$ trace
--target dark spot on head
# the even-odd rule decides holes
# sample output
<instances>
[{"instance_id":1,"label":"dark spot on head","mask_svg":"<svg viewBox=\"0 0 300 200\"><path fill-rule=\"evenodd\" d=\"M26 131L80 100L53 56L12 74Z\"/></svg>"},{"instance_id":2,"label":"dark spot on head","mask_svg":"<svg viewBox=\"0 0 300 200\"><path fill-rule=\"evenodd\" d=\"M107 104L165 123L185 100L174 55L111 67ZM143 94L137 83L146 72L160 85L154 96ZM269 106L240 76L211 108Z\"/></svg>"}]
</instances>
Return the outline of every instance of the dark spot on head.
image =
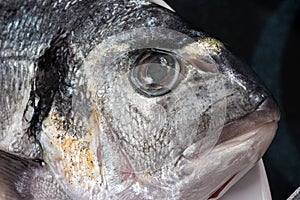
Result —
<instances>
[{"instance_id":1,"label":"dark spot on head","mask_svg":"<svg viewBox=\"0 0 300 200\"><path fill-rule=\"evenodd\" d=\"M167 110L168 109L168 105L165 101L163 104L161 104L163 108Z\"/></svg>"},{"instance_id":2,"label":"dark spot on head","mask_svg":"<svg viewBox=\"0 0 300 200\"><path fill-rule=\"evenodd\" d=\"M194 81L199 82L201 79L201 77L199 76L194 76L193 79Z\"/></svg>"}]
</instances>

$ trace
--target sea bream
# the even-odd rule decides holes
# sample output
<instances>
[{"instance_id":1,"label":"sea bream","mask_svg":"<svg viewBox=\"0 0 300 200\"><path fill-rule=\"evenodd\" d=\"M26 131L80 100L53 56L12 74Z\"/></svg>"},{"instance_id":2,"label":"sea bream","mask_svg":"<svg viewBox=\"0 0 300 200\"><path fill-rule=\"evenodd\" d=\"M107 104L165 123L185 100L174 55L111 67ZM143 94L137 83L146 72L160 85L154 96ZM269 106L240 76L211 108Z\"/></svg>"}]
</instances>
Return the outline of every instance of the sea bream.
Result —
<instances>
[{"instance_id":1,"label":"sea bream","mask_svg":"<svg viewBox=\"0 0 300 200\"><path fill-rule=\"evenodd\" d=\"M218 199L262 157L275 135L279 114L277 105L268 91L252 70L228 51L224 44L205 33L195 30L175 13L163 7L144 0L100 0L96 1L64 0L22 0L18 1L0 1L0 150L0 199L137 199Z\"/></svg>"}]
</instances>

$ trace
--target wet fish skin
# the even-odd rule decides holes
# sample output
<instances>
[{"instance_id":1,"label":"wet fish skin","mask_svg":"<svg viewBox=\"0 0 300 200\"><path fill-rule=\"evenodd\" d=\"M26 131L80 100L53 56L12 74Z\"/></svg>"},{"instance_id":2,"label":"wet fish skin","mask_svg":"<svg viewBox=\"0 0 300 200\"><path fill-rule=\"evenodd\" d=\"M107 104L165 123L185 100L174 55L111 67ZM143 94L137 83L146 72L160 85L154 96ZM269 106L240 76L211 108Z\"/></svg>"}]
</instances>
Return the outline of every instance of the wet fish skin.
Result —
<instances>
[{"instance_id":1,"label":"wet fish skin","mask_svg":"<svg viewBox=\"0 0 300 200\"><path fill-rule=\"evenodd\" d=\"M127 4L125 10L123 1L90 1L86 2L68 1L19 1L18 3L7 1L2 1L1 6L2 13L1 16L1 67L2 70L1 83L5 90L1 91L2 99L1 106L2 113L1 128L5 130L9 128L11 132L19 133L23 136L24 129L30 129L26 135L29 137L36 134L36 127L26 122L34 119L35 123L39 125L49 110L54 93L57 89L58 75L61 68L54 66L43 66L42 60L55 58L43 56L47 50L52 52L75 28L79 28L84 33L79 40L90 41L83 46L83 53L85 54L92 49L96 42L100 42L102 38L111 35L120 31L129 29L139 25L141 26L145 21L145 13L133 11L138 10L135 3ZM19 149L18 143L22 143L19 139L15 147L10 147L10 149L31 157L38 157L40 153L35 144L23 144L24 146L28 145L31 147ZM185 26L177 17L172 20L168 21L170 17L166 16L162 17L162 23L169 23L169 25L179 30L184 30ZM3 139L8 138L10 134L6 135L6 131L2 131L0 137ZM21 152L27 149L35 149L34 152ZM45 91L43 82L49 82ZM36 90L35 95L29 93L32 90ZM41 113L32 114L34 109ZM86 27L81 26L83 22L87 23ZM44 77L44 75L51 71L50 75ZM13 106L18 105L19 110ZM162 14L168 13L165 10ZM103 31L99 31L100 26ZM44 68L52 69L48 71ZM16 112L18 116L13 116ZM131 15L126 16L129 12ZM7 141L2 144L6 145ZM19 115L20 111L23 115Z\"/></svg>"},{"instance_id":2,"label":"wet fish skin","mask_svg":"<svg viewBox=\"0 0 300 200\"><path fill-rule=\"evenodd\" d=\"M46 166L33 168L37 177L43 177L46 172L50 178L43 182L39 179L29 178L34 183L47 184L61 191L55 198L79 198L102 199L111 197L117 199L171 198L182 199L208 199L225 182L233 178L235 182L262 156L274 135L278 118L278 110L271 96L250 69L229 53L222 44L202 33L192 29L173 13L149 3L137 1L73 1L24 1L16 5L1 1L1 16L0 33L1 86L6 85L1 90L1 132L0 149L26 159L43 159ZM149 98L137 94L121 75L129 72L130 59L127 44L134 46L139 41L143 41L146 37L153 42L168 39L180 47L180 52L173 46L169 48L194 65L186 67L186 71L178 85L172 92L161 97ZM183 97L191 95L193 100L204 102L205 96L218 89L226 92L224 96L211 97L211 100L226 99L220 107L206 103L202 110ZM206 145L198 146L197 142L202 140L209 143L207 157L199 157L199 152L185 150L194 144L204 152ZM214 138L207 137L202 134L208 132L213 116L222 118L213 129L220 133ZM241 133L247 132L258 126L264 131L245 141L239 141ZM125 51L125 56L112 57L107 66L99 66L95 58L110 55L112 51L116 56ZM193 41L185 41L186 37L168 33L168 29L175 30L197 40L198 44ZM152 122L156 123L152 113L156 116L163 116L157 125L161 129L155 132ZM183 113L185 117L195 113L192 120L185 119L185 124L179 125L182 118L178 113ZM125 37L136 36L132 42L116 38L112 39L114 35ZM202 53L199 64L192 57L198 52ZM208 72L203 74L196 69L204 66ZM218 128L223 122L226 128L222 132ZM144 38L137 37L139 33L144 33ZM162 128L163 119L168 128ZM209 62L202 60L206 55ZM188 129L192 134L185 136ZM132 123L125 118L137 121ZM190 85L186 91L184 85ZM142 135L137 135L141 132L147 133ZM161 29L147 29L157 27ZM233 126L238 133L234 133ZM22 89L17 88L18 83Z\"/></svg>"}]
</instances>

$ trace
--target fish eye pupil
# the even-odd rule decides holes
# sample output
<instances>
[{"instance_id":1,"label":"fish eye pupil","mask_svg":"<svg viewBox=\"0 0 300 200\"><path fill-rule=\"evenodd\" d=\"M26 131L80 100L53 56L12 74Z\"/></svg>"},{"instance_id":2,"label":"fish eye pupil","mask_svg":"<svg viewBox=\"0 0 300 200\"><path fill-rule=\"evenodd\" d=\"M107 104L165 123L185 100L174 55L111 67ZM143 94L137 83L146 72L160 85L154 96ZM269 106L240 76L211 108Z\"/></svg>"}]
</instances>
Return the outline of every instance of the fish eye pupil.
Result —
<instances>
[{"instance_id":1,"label":"fish eye pupil","mask_svg":"<svg viewBox=\"0 0 300 200\"><path fill-rule=\"evenodd\" d=\"M176 83L179 76L180 70L180 66L178 61L176 57L170 52L165 51L161 50L156 50L150 49L152 50L147 50L140 54L137 58L131 69L130 80L132 84L136 91L146 96L150 96L154 97L163 95L171 91Z\"/></svg>"},{"instance_id":2,"label":"fish eye pupil","mask_svg":"<svg viewBox=\"0 0 300 200\"><path fill-rule=\"evenodd\" d=\"M168 67L167 65L163 65L154 63L150 63L148 66L147 73L147 77L145 77L150 79L155 83L157 83L164 79L167 75L168 71Z\"/></svg>"}]
</instances>

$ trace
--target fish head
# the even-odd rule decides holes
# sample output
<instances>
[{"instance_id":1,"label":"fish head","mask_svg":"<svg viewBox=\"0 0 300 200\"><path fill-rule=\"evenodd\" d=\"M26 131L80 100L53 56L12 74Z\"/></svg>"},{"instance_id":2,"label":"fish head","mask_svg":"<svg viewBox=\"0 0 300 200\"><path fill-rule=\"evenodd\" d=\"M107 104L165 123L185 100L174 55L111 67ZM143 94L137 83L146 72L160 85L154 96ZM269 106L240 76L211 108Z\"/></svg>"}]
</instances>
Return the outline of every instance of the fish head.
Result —
<instances>
[{"instance_id":1,"label":"fish head","mask_svg":"<svg viewBox=\"0 0 300 200\"><path fill-rule=\"evenodd\" d=\"M252 70L231 54L221 42L203 33L192 29L174 13L147 3L143 5L134 3L132 7L120 7L121 14L105 28L92 29L89 23L73 31L63 42L69 53L61 53L61 62L67 69L65 79L57 94L48 116L43 122L43 127L39 140L43 148L45 161L67 193L74 198L81 197L95 199L113 198L118 199L217 199L250 169L263 156L274 136L279 118L278 107L271 95ZM126 9L130 10L131 17L123 14ZM89 38L85 30L91 30Z\"/></svg>"}]
</instances>

